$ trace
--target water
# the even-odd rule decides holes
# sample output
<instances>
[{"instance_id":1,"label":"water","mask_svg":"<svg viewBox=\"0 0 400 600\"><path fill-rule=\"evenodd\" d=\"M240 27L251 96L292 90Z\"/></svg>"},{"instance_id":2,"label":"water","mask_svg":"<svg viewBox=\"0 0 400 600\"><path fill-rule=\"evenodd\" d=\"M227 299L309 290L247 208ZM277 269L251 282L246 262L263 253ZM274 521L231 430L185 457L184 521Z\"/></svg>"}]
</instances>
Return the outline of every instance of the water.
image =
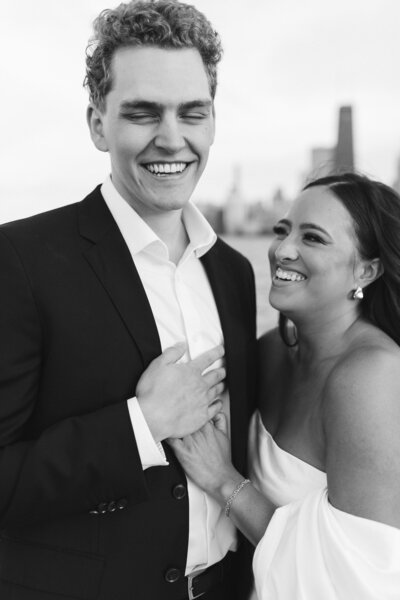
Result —
<instances>
[{"instance_id":1,"label":"water","mask_svg":"<svg viewBox=\"0 0 400 600\"><path fill-rule=\"evenodd\" d=\"M271 307L268 301L268 295L271 282L267 252L271 239L269 236L250 237L246 236L222 235L223 239L229 244L249 259L254 269L256 281L257 307L257 330L258 336L277 325L278 314L276 310Z\"/></svg>"}]
</instances>

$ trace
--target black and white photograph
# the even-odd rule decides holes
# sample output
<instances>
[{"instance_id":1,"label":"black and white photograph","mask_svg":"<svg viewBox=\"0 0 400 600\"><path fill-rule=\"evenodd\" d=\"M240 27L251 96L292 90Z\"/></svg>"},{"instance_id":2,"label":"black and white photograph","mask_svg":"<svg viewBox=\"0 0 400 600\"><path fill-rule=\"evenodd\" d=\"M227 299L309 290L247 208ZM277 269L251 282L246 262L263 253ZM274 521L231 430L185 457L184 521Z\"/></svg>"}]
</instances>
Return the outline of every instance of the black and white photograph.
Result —
<instances>
[{"instance_id":1,"label":"black and white photograph","mask_svg":"<svg viewBox=\"0 0 400 600\"><path fill-rule=\"evenodd\" d=\"M400 5L396 0L229 0L129 0L115 5L104 0L18 2L2 6L2 171L0 193L0 600L387 600L400 600L400 81L398 74Z\"/></svg>"}]
</instances>

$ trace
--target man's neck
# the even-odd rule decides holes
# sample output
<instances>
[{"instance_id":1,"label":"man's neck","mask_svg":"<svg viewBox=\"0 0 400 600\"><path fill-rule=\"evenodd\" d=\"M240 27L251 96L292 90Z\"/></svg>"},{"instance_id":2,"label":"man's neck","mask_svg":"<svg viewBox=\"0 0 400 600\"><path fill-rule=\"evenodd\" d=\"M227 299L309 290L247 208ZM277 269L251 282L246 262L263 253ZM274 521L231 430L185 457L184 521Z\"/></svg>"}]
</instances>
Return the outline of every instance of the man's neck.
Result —
<instances>
[{"instance_id":1,"label":"man's neck","mask_svg":"<svg viewBox=\"0 0 400 600\"><path fill-rule=\"evenodd\" d=\"M168 249L170 262L177 264L187 248L189 241L188 235L182 219L182 210L177 210L173 211L169 211L163 214L151 215L147 215L144 219L147 224L166 245Z\"/></svg>"}]
</instances>

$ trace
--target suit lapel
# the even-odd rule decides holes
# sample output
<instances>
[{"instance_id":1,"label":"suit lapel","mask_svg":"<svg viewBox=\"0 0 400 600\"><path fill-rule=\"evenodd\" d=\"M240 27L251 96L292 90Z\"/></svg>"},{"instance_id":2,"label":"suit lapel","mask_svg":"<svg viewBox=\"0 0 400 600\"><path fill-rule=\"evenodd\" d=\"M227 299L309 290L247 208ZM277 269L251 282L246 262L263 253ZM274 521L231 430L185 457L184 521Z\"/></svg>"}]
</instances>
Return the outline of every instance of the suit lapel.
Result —
<instances>
[{"instance_id":1,"label":"suit lapel","mask_svg":"<svg viewBox=\"0 0 400 600\"><path fill-rule=\"evenodd\" d=\"M248 392L246 372L249 332L246 331L243 316L243 308L240 302L240 282L236 280L234 266L230 264L227 254L223 250L220 240L218 240L214 247L207 253L201 259L209 279L219 313L225 344L225 354L227 374L227 382L230 399L232 451L233 462L237 465L244 455L243 446L246 442L247 430L247 416L246 405Z\"/></svg>"},{"instance_id":2,"label":"suit lapel","mask_svg":"<svg viewBox=\"0 0 400 600\"><path fill-rule=\"evenodd\" d=\"M142 358L144 368L157 356L161 353L161 346L157 329L150 305L138 273L126 244L102 196L98 187L80 204L79 219L79 228L81 235L93 243L85 250L84 255L106 291L133 339Z\"/></svg>"}]
</instances>

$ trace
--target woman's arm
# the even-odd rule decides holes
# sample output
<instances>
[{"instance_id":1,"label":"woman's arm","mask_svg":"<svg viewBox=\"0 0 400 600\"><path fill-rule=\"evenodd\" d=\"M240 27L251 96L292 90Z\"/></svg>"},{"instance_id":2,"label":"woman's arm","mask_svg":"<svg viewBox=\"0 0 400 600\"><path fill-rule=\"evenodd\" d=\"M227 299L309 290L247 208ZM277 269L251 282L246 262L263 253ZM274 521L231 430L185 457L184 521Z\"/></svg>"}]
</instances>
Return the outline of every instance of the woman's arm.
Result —
<instances>
[{"instance_id":1,"label":"woman's arm","mask_svg":"<svg viewBox=\"0 0 400 600\"><path fill-rule=\"evenodd\" d=\"M169 442L188 477L217 501L225 509L228 500L245 478L235 469L230 460L230 443L227 434L227 423L225 415L219 413L215 419L207 423L203 428L191 435L180 439L171 439ZM232 501L229 512L229 517L245 536L255 545L260 541L275 510L274 506L250 484L244 486Z\"/></svg>"},{"instance_id":2,"label":"woman's arm","mask_svg":"<svg viewBox=\"0 0 400 600\"><path fill-rule=\"evenodd\" d=\"M365 348L355 352L338 366L328 380L324 396L323 422L327 446L326 459L329 499L333 506L345 512L400 528L400 352L378 348Z\"/></svg>"}]
</instances>

